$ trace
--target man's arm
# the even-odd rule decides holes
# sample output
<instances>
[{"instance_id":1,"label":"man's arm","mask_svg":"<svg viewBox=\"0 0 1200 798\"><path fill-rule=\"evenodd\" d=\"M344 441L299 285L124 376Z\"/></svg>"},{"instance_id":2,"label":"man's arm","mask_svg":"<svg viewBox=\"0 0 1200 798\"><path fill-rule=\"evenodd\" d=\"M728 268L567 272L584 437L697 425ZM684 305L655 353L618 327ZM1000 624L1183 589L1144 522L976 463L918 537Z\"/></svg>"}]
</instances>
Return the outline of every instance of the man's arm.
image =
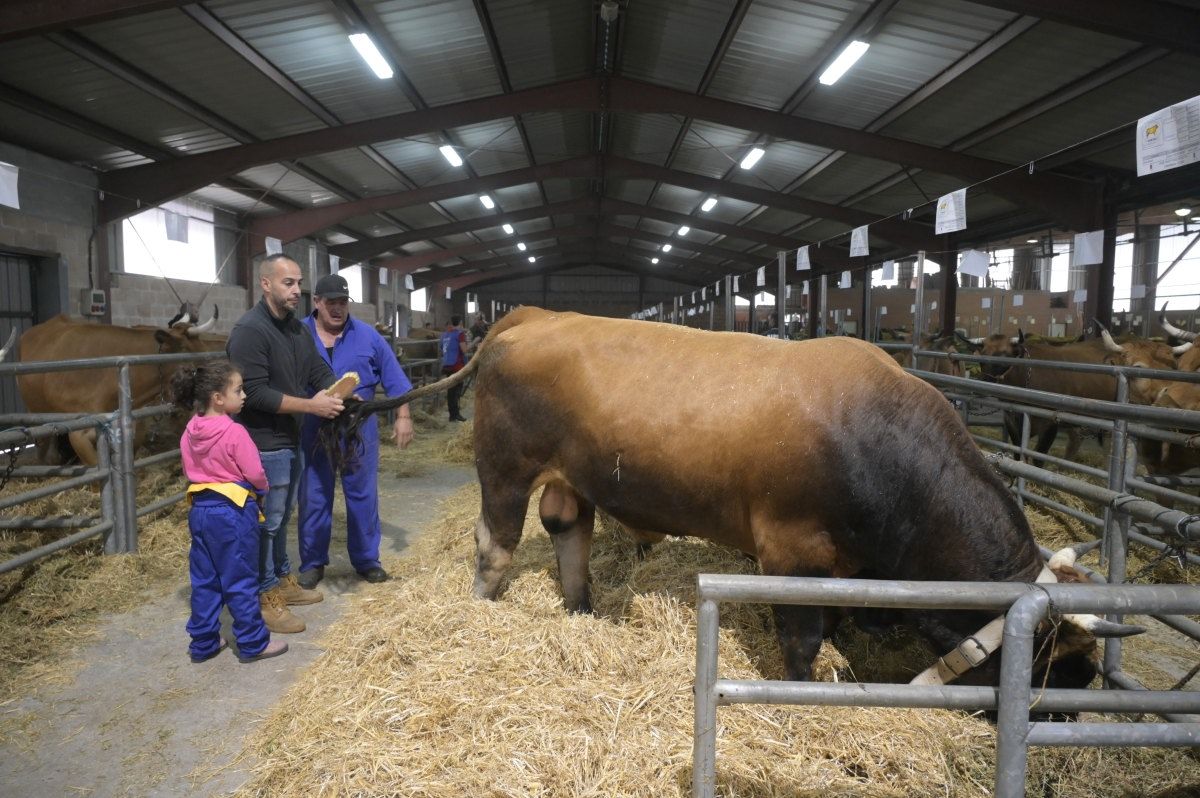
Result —
<instances>
[{"instance_id":1,"label":"man's arm","mask_svg":"<svg viewBox=\"0 0 1200 798\"><path fill-rule=\"evenodd\" d=\"M379 374L379 381L388 397L400 396L413 389L411 383L404 373L386 341L376 333L373 349L373 364ZM406 449L413 439L414 433L410 410L407 404L396 409L396 416L393 426L392 438L401 449Z\"/></svg>"},{"instance_id":2,"label":"man's arm","mask_svg":"<svg viewBox=\"0 0 1200 798\"><path fill-rule=\"evenodd\" d=\"M268 340L261 333L246 326L238 325L231 333L227 343L226 351L229 358L242 374L244 391L246 396L245 404L248 408L267 413L287 412L281 410L283 394L269 385L270 363L270 348Z\"/></svg>"}]
</instances>

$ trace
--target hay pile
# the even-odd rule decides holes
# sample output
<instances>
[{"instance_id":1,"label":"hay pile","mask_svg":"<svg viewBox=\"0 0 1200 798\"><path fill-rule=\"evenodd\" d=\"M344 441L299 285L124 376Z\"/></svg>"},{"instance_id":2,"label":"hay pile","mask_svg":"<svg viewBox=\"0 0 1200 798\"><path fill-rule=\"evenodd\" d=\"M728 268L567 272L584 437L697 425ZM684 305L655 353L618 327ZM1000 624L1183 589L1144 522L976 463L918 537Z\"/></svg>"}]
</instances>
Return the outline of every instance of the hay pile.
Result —
<instances>
[{"instance_id":1,"label":"hay pile","mask_svg":"<svg viewBox=\"0 0 1200 798\"><path fill-rule=\"evenodd\" d=\"M694 540L667 540L639 563L631 543L605 523L597 532L592 559L594 616L568 616L562 609L552 545L531 512L507 588L497 603L470 598L478 488L470 485L448 502L442 519L401 558L385 564L396 580L359 593L344 620L328 630L322 655L255 734L249 752L258 764L239 796L685 796L690 794L695 644L694 588L696 572L748 572L753 566L739 554ZM981 796L991 794L995 740L992 726L960 712L744 706L720 708L718 716L718 794L726 796ZM1180 752L1047 749L1033 753L1029 786L1034 795L1152 795L1197 778L1191 761ZM726 678L780 678L782 668L766 607L723 606L719 673ZM827 642L817 663L817 678L828 680L849 666Z\"/></svg>"},{"instance_id":2,"label":"hay pile","mask_svg":"<svg viewBox=\"0 0 1200 798\"><path fill-rule=\"evenodd\" d=\"M50 684L68 682L81 664L71 656L95 634L101 615L129 610L141 604L146 596L186 580L189 539L185 510L180 505L139 522L139 553L132 555L103 557L100 538L83 542L0 577L0 702ZM44 517L99 514L99 494L84 488L15 507L12 514ZM162 465L139 472L138 505L181 491L185 484L179 465ZM0 561L70 534L70 530L0 530ZM14 480L6 489L17 493L41 483Z\"/></svg>"}]
</instances>

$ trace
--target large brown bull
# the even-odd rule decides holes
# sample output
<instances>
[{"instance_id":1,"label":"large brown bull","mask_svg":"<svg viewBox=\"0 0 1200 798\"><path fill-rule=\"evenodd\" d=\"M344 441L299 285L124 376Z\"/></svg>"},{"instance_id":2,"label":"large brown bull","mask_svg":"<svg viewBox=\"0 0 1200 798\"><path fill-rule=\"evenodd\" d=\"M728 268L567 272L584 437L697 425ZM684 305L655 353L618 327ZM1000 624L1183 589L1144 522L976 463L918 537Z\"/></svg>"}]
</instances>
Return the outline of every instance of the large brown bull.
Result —
<instances>
[{"instance_id":1,"label":"large brown bull","mask_svg":"<svg viewBox=\"0 0 1200 798\"><path fill-rule=\"evenodd\" d=\"M95 324L60 315L26 330L19 341L22 362L51 361L133 355L215 351L224 349L226 336L208 333L216 319L194 326L186 314L168 328L110 326ZM22 400L29 411L36 413L95 413L110 412L118 408L118 369L111 368L19 375L17 381ZM133 408L168 402L165 393L170 377L179 366L135 366L129 370ZM82 462L94 466L97 462L94 430L69 433L70 445ZM146 429L144 425L138 431L137 446Z\"/></svg>"},{"instance_id":2,"label":"large brown bull","mask_svg":"<svg viewBox=\"0 0 1200 798\"><path fill-rule=\"evenodd\" d=\"M960 363L950 358L944 358L925 355L919 355L916 359L915 369L951 376L963 377L963 370ZM926 333L922 338L920 349L950 353L957 353L957 335L936 336ZM889 356L904 368L913 368L913 354L911 350L890 351Z\"/></svg>"},{"instance_id":3,"label":"large brown bull","mask_svg":"<svg viewBox=\"0 0 1200 798\"><path fill-rule=\"evenodd\" d=\"M655 323L606 319L522 307L496 323L476 357L458 375L405 395L408 402L475 374L474 446L483 502L475 531L477 552L474 594L495 599L520 539L528 502L534 490L544 487L538 515L553 541L567 610L591 611L588 562L596 507L631 528L707 538L756 556L764 574L935 580L1035 581L1043 565L1027 522L1007 489L987 464L959 418L937 390L899 368L880 348L844 336L795 343L739 333L712 333ZM774 611L788 678L807 679L825 627L821 608L776 605ZM905 616L939 651L948 651L990 619L985 613L912 611ZM1087 685L1095 674L1089 653L1078 651L1050 668L1050 683L1065 686ZM996 681L994 662L970 673L964 681ZM1082 631L1085 648L1094 649L1095 638ZM390 403L365 403L363 413Z\"/></svg>"}]
</instances>

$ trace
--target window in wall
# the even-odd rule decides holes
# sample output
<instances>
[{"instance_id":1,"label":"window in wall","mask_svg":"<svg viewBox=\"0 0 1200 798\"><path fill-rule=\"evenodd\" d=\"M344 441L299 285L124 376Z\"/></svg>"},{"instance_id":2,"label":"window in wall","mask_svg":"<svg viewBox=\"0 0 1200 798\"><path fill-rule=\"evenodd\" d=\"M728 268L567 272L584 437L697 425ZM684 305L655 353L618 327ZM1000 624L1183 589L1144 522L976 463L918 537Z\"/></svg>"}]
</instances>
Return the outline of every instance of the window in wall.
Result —
<instances>
[{"instance_id":1,"label":"window in wall","mask_svg":"<svg viewBox=\"0 0 1200 798\"><path fill-rule=\"evenodd\" d=\"M415 312L426 312L428 309L428 302L427 289L424 288L412 291L410 295L410 302L411 310Z\"/></svg>"},{"instance_id":2,"label":"window in wall","mask_svg":"<svg viewBox=\"0 0 1200 798\"><path fill-rule=\"evenodd\" d=\"M350 295L353 302L358 303L363 302L363 271L361 266L356 265L339 269L337 273L341 276L346 279Z\"/></svg>"},{"instance_id":3,"label":"window in wall","mask_svg":"<svg viewBox=\"0 0 1200 798\"><path fill-rule=\"evenodd\" d=\"M122 223L123 270L127 273L210 282L216 278L217 262L213 208L184 199L172 201L125 219Z\"/></svg>"}]
</instances>

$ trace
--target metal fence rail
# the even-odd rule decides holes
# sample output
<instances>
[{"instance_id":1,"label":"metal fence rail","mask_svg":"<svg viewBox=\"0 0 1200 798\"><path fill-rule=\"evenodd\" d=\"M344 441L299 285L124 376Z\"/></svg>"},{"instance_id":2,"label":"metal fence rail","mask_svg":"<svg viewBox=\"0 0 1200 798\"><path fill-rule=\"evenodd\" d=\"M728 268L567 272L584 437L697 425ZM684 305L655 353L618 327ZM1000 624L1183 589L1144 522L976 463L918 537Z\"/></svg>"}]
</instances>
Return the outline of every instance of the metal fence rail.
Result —
<instances>
[{"instance_id":1,"label":"metal fence rail","mask_svg":"<svg viewBox=\"0 0 1200 798\"><path fill-rule=\"evenodd\" d=\"M1200 745L1200 693L1157 691L1032 690L1033 634L1053 604L1058 613L1200 613L1200 588L1176 585L1132 586L887 581L702 574L698 575L693 790L695 798L711 798L715 793L717 706L739 703L796 704L998 710L996 795L1006 798L1023 795L1028 745ZM719 603L724 601L829 606L983 610L1008 613L1001 652L1001 674L999 687L842 684L729 680L718 679ZM1029 712L1035 701L1038 711L1141 713L1169 713L1182 722L1167 725L1142 723L1072 724L1030 722Z\"/></svg>"}]
</instances>

